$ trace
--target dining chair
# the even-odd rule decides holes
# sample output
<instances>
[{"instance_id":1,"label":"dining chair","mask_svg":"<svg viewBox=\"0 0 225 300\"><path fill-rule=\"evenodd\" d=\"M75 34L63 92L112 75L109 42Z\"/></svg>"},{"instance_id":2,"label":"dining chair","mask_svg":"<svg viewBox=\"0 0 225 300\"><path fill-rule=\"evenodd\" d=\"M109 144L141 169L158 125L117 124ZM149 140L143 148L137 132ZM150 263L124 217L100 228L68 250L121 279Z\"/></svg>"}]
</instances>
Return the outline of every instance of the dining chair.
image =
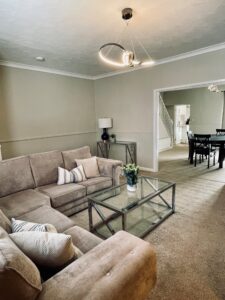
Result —
<instances>
[{"instance_id":1,"label":"dining chair","mask_svg":"<svg viewBox=\"0 0 225 300\"><path fill-rule=\"evenodd\" d=\"M219 135L225 135L225 129L216 129L216 134Z\"/></svg>"},{"instance_id":2,"label":"dining chair","mask_svg":"<svg viewBox=\"0 0 225 300\"><path fill-rule=\"evenodd\" d=\"M188 160L192 159L191 158L191 141L190 140L193 136L193 132L189 130L188 132L187 130L187 134L189 149Z\"/></svg>"},{"instance_id":3,"label":"dining chair","mask_svg":"<svg viewBox=\"0 0 225 300\"><path fill-rule=\"evenodd\" d=\"M211 153L213 156L213 165L215 165L216 148L212 148L210 141L211 134L194 134L194 160L195 158L194 166L196 167L198 156L200 164L203 160L204 162L204 157L206 157L208 161L208 169L210 166L210 161Z\"/></svg>"},{"instance_id":4,"label":"dining chair","mask_svg":"<svg viewBox=\"0 0 225 300\"><path fill-rule=\"evenodd\" d=\"M221 136L225 135L225 129L216 129L216 134L217 136ZM218 150L220 148L220 144L214 144L214 148L215 146Z\"/></svg>"}]
</instances>

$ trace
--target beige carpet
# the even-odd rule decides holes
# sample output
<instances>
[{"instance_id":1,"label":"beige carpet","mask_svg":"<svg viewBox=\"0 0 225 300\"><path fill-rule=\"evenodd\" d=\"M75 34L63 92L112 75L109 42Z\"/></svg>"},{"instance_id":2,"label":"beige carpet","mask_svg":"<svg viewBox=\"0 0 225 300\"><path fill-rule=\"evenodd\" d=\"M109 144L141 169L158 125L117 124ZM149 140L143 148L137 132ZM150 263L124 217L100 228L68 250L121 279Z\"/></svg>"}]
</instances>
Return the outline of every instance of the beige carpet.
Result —
<instances>
[{"instance_id":1,"label":"beige carpet","mask_svg":"<svg viewBox=\"0 0 225 300\"><path fill-rule=\"evenodd\" d=\"M146 237L145 240L149 241L154 246L157 253L158 269L158 280L154 291L150 294L148 299L157 300L169 299L180 300L198 300L225 299L225 186L225 169L218 169L218 164L214 167L207 169L206 162L203 164L198 164L196 168L188 164L187 157L187 147L183 146L179 146L172 150L164 152L160 154L160 170L158 174L153 175L166 180L177 182L176 197L176 213L169 218ZM88 229L88 215L86 210L72 217L77 224Z\"/></svg>"}]
</instances>

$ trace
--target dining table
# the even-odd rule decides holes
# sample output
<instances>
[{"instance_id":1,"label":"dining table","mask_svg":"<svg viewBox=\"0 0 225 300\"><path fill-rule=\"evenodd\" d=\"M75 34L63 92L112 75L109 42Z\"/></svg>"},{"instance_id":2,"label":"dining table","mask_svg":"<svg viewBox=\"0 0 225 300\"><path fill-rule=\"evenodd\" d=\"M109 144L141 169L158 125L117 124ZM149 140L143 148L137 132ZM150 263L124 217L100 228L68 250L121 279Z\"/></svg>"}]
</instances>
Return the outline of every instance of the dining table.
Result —
<instances>
[{"instance_id":1,"label":"dining table","mask_svg":"<svg viewBox=\"0 0 225 300\"><path fill-rule=\"evenodd\" d=\"M208 144L214 146L214 147L218 147L219 151L219 156L218 160L219 164L219 168L223 168L223 163L225 155L225 135L221 135L211 134L211 136L209 139ZM194 143L195 139L194 136L190 136L192 137L189 137L189 154L190 164L193 164L194 160Z\"/></svg>"}]
</instances>

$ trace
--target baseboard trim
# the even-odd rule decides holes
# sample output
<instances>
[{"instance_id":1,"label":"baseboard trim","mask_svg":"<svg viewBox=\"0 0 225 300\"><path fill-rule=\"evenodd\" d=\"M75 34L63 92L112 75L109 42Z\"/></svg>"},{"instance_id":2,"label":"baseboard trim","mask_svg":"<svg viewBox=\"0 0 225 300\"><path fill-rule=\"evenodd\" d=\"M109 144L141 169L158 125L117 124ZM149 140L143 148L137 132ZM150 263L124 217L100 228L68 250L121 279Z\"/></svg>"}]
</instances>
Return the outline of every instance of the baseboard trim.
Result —
<instances>
[{"instance_id":1,"label":"baseboard trim","mask_svg":"<svg viewBox=\"0 0 225 300\"><path fill-rule=\"evenodd\" d=\"M170 147L162 148L164 149L159 149L160 154L161 152L169 150L173 148L171 145Z\"/></svg>"},{"instance_id":2,"label":"baseboard trim","mask_svg":"<svg viewBox=\"0 0 225 300\"><path fill-rule=\"evenodd\" d=\"M141 167L138 168L142 171L154 172L156 171L152 168L148 168L139 166Z\"/></svg>"}]
</instances>

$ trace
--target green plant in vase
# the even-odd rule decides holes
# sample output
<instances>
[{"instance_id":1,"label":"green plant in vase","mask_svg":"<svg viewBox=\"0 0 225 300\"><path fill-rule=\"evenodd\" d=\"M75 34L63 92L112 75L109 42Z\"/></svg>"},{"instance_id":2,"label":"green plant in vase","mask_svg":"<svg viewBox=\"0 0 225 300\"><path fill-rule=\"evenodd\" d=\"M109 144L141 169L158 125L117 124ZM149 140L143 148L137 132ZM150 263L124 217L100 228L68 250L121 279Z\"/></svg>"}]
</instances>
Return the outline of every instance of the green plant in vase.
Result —
<instances>
[{"instance_id":1,"label":"green plant in vase","mask_svg":"<svg viewBox=\"0 0 225 300\"><path fill-rule=\"evenodd\" d=\"M127 189L130 191L136 191L136 185L138 180L139 166L137 166L134 164L126 164L128 165L124 165L123 169L125 177L127 178Z\"/></svg>"}]
</instances>

